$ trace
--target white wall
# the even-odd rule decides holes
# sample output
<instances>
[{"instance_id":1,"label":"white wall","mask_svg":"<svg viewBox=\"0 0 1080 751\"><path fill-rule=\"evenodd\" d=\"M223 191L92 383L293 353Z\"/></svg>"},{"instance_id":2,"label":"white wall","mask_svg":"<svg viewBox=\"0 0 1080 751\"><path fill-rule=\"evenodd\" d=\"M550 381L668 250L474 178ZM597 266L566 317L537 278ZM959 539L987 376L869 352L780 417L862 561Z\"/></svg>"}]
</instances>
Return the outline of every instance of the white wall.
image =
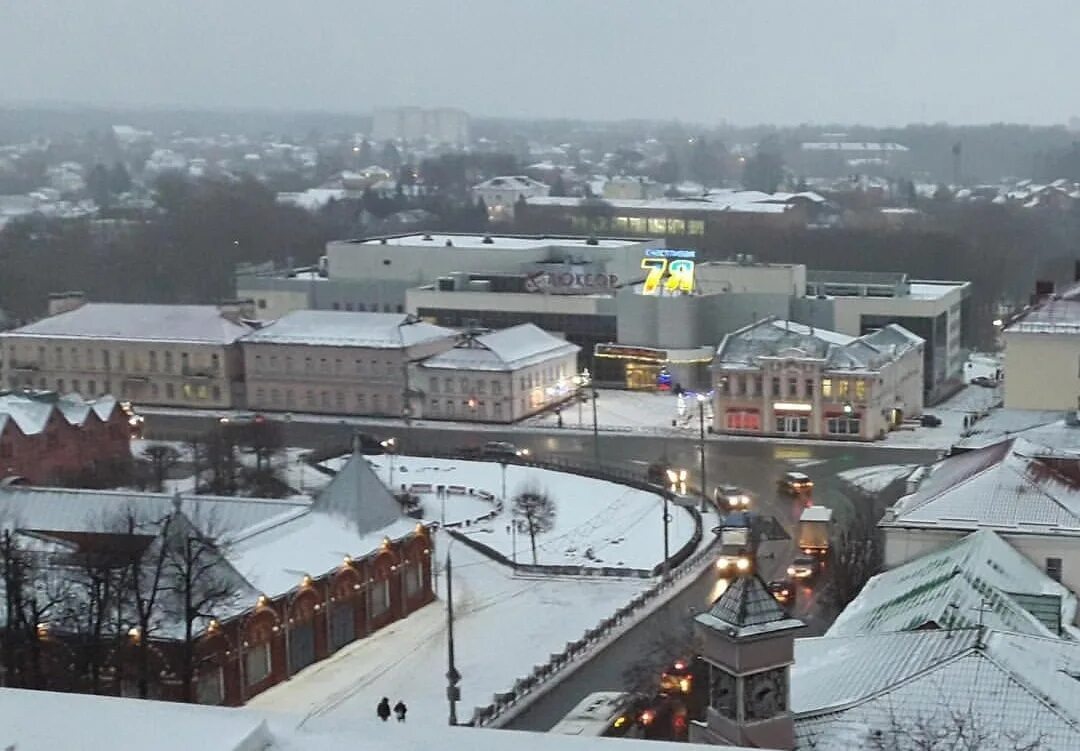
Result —
<instances>
[{"instance_id":1,"label":"white wall","mask_svg":"<svg viewBox=\"0 0 1080 751\"><path fill-rule=\"evenodd\" d=\"M1080 336L1004 332L1005 407L1014 409L1061 410L1077 409L1080 398Z\"/></svg>"}]
</instances>

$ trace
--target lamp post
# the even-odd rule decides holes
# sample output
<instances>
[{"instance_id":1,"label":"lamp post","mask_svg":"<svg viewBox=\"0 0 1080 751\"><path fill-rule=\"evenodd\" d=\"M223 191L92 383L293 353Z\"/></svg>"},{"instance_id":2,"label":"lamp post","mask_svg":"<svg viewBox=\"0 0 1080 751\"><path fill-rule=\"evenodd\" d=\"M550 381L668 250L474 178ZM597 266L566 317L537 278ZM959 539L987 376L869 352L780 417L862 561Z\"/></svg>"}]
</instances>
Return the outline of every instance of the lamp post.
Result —
<instances>
[{"instance_id":1,"label":"lamp post","mask_svg":"<svg viewBox=\"0 0 1080 751\"><path fill-rule=\"evenodd\" d=\"M460 698L460 690L458 686L461 676L455 665L454 622L452 588L452 562L448 549L446 561L447 595L447 626L448 648L448 669L446 673L447 683L447 696L449 707L449 725L454 726L458 724L456 709L456 705Z\"/></svg>"},{"instance_id":2,"label":"lamp post","mask_svg":"<svg viewBox=\"0 0 1080 751\"><path fill-rule=\"evenodd\" d=\"M600 461L600 448L598 427L597 401L599 394L595 389L592 389L592 404L593 424L594 460L595 464L599 469Z\"/></svg>"},{"instance_id":3,"label":"lamp post","mask_svg":"<svg viewBox=\"0 0 1080 751\"><path fill-rule=\"evenodd\" d=\"M701 505L700 509L701 513L706 513L706 507L707 482L706 469L705 434L704 407L707 396L699 393L697 396L699 416L699 446L700 462L701 484Z\"/></svg>"}]
</instances>

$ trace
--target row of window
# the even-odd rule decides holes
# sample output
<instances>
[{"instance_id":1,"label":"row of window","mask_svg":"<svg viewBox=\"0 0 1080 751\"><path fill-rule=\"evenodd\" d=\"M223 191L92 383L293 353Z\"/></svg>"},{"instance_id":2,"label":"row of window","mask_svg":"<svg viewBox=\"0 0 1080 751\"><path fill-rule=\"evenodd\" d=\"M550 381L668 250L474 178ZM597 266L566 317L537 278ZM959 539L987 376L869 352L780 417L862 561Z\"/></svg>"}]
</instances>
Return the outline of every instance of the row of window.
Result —
<instances>
[{"instance_id":1,"label":"row of window","mask_svg":"<svg viewBox=\"0 0 1080 751\"><path fill-rule=\"evenodd\" d=\"M16 367L30 365L37 368L100 370L128 371L128 354L125 350L114 351L104 349L84 348L55 346L50 356L47 346L38 346L36 360L29 362L18 361L16 345L10 345L8 351L11 361ZM198 363L188 352L180 352L178 358L171 349L160 352L152 349L146 353L146 371L151 373L162 372L169 374L174 373L178 364L182 375L201 372L218 373L220 368L220 355L211 353L208 363ZM132 372L144 372L144 360L132 352L131 360Z\"/></svg>"},{"instance_id":2,"label":"row of window","mask_svg":"<svg viewBox=\"0 0 1080 751\"><path fill-rule=\"evenodd\" d=\"M397 395L370 394L362 392L355 393L351 406L346 391L315 390L311 389L299 392L289 389L266 388L260 387L254 390L254 402L256 406L290 410L302 408L308 410L334 411L344 413L350 410L363 414L400 414L400 401Z\"/></svg>"},{"instance_id":3,"label":"row of window","mask_svg":"<svg viewBox=\"0 0 1080 751\"><path fill-rule=\"evenodd\" d=\"M265 359L261 354L256 354L253 359L253 370L257 373L280 374L315 374L345 376L352 375L395 377L401 375L400 363L389 361L353 359L351 364L342 358L317 358L309 356L302 359L289 356L268 355Z\"/></svg>"},{"instance_id":4,"label":"row of window","mask_svg":"<svg viewBox=\"0 0 1080 751\"><path fill-rule=\"evenodd\" d=\"M755 410L730 410L725 413L725 428L730 431L762 431L761 414ZM829 417L826 421L826 430L828 434L839 435L861 435L861 418L857 416ZM776 415L776 432L788 434L801 434L808 433L810 428L810 418L802 415L782 415Z\"/></svg>"},{"instance_id":5,"label":"row of window","mask_svg":"<svg viewBox=\"0 0 1080 751\"><path fill-rule=\"evenodd\" d=\"M340 310L362 312L380 312L380 307L378 303L373 303L366 305L361 302L353 303L349 302L343 303L337 302L333 302L331 306L333 310ZM389 303L383 303L381 312L389 313L391 312L404 313L404 306L400 304L393 305Z\"/></svg>"},{"instance_id":6,"label":"row of window","mask_svg":"<svg viewBox=\"0 0 1080 751\"><path fill-rule=\"evenodd\" d=\"M220 401L222 394L220 386L200 383L183 383L179 388L172 382L165 383L163 388L156 382L145 384L122 381L120 393L121 398L149 398L155 401L163 396L168 400L180 399L195 402L212 400ZM55 391L59 393L76 393L89 398L107 394L113 394L112 382L106 379L101 382L101 390L98 389L98 382L94 379L81 380L77 378L67 381L63 378L58 378L53 381ZM50 381L43 377L35 381L31 376L21 379L15 375L7 377L10 389L28 388L49 389Z\"/></svg>"},{"instance_id":7,"label":"row of window","mask_svg":"<svg viewBox=\"0 0 1080 751\"><path fill-rule=\"evenodd\" d=\"M717 380L716 391L720 396L749 397L762 396L762 388L766 382L762 376L757 374L740 374L730 373ZM863 379L839 379L830 377L820 379L821 395L824 399L865 401L867 394L867 381ZM768 396L777 398L812 399L815 394L815 378L802 379L795 377L773 377L768 380L769 390Z\"/></svg>"},{"instance_id":8,"label":"row of window","mask_svg":"<svg viewBox=\"0 0 1080 751\"><path fill-rule=\"evenodd\" d=\"M590 217L575 215L570 217L570 223L572 228L583 233L606 233L664 235L703 235L705 230L705 220L661 217L603 216Z\"/></svg>"}]
</instances>

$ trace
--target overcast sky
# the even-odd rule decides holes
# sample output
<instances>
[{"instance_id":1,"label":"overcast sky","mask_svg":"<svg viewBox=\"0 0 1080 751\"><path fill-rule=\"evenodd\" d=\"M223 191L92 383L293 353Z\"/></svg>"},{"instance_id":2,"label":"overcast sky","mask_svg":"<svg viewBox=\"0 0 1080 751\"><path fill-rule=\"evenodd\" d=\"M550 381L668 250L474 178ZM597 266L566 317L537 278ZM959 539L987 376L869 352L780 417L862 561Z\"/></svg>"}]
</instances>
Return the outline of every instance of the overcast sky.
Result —
<instances>
[{"instance_id":1,"label":"overcast sky","mask_svg":"<svg viewBox=\"0 0 1080 751\"><path fill-rule=\"evenodd\" d=\"M1074 79L1080 0L816 0L321 0L0 0L0 101L364 111L383 105L454 105L480 115L615 119L638 117L695 121L897 124L932 121L1061 123L1080 112L1080 89Z\"/></svg>"}]
</instances>

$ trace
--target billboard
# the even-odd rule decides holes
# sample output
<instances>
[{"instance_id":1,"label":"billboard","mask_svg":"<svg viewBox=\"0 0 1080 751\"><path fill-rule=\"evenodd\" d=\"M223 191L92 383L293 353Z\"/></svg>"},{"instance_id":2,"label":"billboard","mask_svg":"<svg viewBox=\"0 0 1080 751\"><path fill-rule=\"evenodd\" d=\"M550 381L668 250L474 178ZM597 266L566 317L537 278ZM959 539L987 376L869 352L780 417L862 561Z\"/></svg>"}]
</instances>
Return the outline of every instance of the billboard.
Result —
<instances>
[{"instance_id":1,"label":"billboard","mask_svg":"<svg viewBox=\"0 0 1080 751\"><path fill-rule=\"evenodd\" d=\"M689 293L693 291L696 260L696 251L685 249L650 248L645 250L645 256L641 262L641 268L648 272L642 288L642 294L653 295L665 293Z\"/></svg>"}]
</instances>

